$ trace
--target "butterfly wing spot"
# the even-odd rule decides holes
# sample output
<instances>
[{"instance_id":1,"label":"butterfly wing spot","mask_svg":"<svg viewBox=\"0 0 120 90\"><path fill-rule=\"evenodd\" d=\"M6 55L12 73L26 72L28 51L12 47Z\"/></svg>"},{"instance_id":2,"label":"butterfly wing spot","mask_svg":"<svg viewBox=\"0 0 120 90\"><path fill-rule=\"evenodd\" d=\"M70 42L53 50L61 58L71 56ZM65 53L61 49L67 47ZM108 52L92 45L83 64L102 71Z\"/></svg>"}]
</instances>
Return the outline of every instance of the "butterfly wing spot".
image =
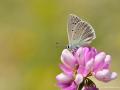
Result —
<instances>
[{"instance_id":1,"label":"butterfly wing spot","mask_svg":"<svg viewBox=\"0 0 120 90\"><path fill-rule=\"evenodd\" d=\"M71 21L73 22L71 23L76 25L79 21L80 23L80 19L76 16L72 16L71 20L72 19Z\"/></svg>"}]
</instances>

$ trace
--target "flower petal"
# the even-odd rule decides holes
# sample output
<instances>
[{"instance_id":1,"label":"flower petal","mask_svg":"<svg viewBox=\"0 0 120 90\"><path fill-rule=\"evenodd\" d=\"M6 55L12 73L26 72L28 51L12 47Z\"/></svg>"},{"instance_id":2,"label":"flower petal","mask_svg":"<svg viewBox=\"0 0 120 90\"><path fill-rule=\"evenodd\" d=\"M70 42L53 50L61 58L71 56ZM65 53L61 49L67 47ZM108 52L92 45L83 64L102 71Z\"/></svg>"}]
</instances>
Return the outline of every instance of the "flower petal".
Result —
<instances>
[{"instance_id":1,"label":"flower petal","mask_svg":"<svg viewBox=\"0 0 120 90\"><path fill-rule=\"evenodd\" d=\"M105 56L106 58L106 54L103 52L101 52L95 56L94 67L94 71L96 71L100 69L101 69L102 65L103 67Z\"/></svg>"},{"instance_id":2,"label":"flower petal","mask_svg":"<svg viewBox=\"0 0 120 90\"><path fill-rule=\"evenodd\" d=\"M92 47L91 49L87 47L86 47L83 49L84 53L85 63L90 60L91 56L92 58L92 52L91 54Z\"/></svg>"},{"instance_id":3,"label":"flower petal","mask_svg":"<svg viewBox=\"0 0 120 90\"><path fill-rule=\"evenodd\" d=\"M57 79L59 83L68 83L72 81L73 79L73 77L65 74L63 73L62 73L58 75L57 74L56 79Z\"/></svg>"},{"instance_id":4,"label":"flower petal","mask_svg":"<svg viewBox=\"0 0 120 90\"><path fill-rule=\"evenodd\" d=\"M81 82L82 84L83 78L83 76L81 74L77 74L75 80L75 82L78 86Z\"/></svg>"},{"instance_id":5,"label":"flower petal","mask_svg":"<svg viewBox=\"0 0 120 90\"><path fill-rule=\"evenodd\" d=\"M104 61L103 69L108 69L110 65L111 61L111 56L110 55L106 55L105 62Z\"/></svg>"},{"instance_id":6,"label":"flower petal","mask_svg":"<svg viewBox=\"0 0 120 90\"><path fill-rule=\"evenodd\" d=\"M101 62L105 59L106 55L104 52L102 52L98 54L95 56L95 64L99 64Z\"/></svg>"},{"instance_id":7,"label":"flower petal","mask_svg":"<svg viewBox=\"0 0 120 90\"><path fill-rule=\"evenodd\" d=\"M95 77L99 80L105 82L106 82L110 79L106 77L110 77L108 76L109 74L109 70L101 70L103 71L99 71L97 72Z\"/></svg>"},{"instance_id":8,"label":"flower petal","mask_svg":"<svg viewBox=\"0 0 120 90\"><path fill-rule=\"evenodd\" d=\"M94 65L94 61L93 58L87 62L86 65L86 69L90 71L92 71L93 65Z\"/></svg>"},{"instance_id":9,"label":"flower petal","mask_svg":"<svg viewBox=\"0 0 120 90\"><path fill-rule=\"evenodd\" d=\"M74 72L63 64L60 64L59 66L62 71L66 74L68 75L72 75L73 73Z\"/></svg>"},{"instance_id":10,"label":"flower petal","mask_svg":"<svg viewBox=\"0 0 120 90\"><path fill-rule=\"evenodd\" d=\"M95 74L95 77L99 80L104 82L108 82L116 78L117 77L117 73L113 72L111 72L107 69L103 69L105 70L99 71Z\"/></svg>"},{"instance_id":11,"label":"flower petal","mask_svg":"<svg viewBox=\"0 0 120 90\"><path fill-rule=\"evenodd\" d=\"M84 63L84 61L83 54L84 56L83 47L80 47L76 52L75 57L76 55L77 61L79 64L79 65L83 65Z\"/></svg>"},{"instance_id":12,"label":"flower petal","mask_svg":"<svg viewBox=\"0 0 120 90\"><path fill-rule=\"evenodd\" d=\"M57 85L61 88L66 88L70 86L72 84L70 83L64 83L58 82Z\"/></svg>"},{"instance_id":13,"label":"flower petal","mask_svg":"<svg viewBox=\"0 0 120 90\"><path fill-rule=\"evenodd\" d=\"M77 90L77 85L73 82L69 87L63 88L61 89L64 90Z\"/></svg>"},{"instance_id":14,"label":"flower petal","mask_svg":"<svg viewBox=\"0 0 120 90\"><path fill-rule=\"evenodd\" d=\"M117 73L116 72L112 72L110 77L112 81L113 80L117 78Z\"/></svg>"},{"instance_id":15,"label":"flower petal","mask_svg":"<svg viewBox=\"0 0 120 90\"><path fill-rule=\"evenodd\" d=\"M96 77L99 79L101 79L105 77L105 76L109 74L109 70L105 69L106 70L99 71L96 73Z\"/></svg>"},{"instance_id":16,"label":"flower petal","mask_svg":"<svg viewBox=\"0 0 120 90\"><path fill-rule=\"evenodd\" d=\"M79 66L79 69L78 67L77 73L84 75L82 76L85 77L88 75L89 71L88 69L87 69L83 66Z\"/></svg>"},{"instance_id":17,"label":"flower petal","mask_svg":"<svg viewBox=\"0 0 120 90\"><path fill-rule=\"evenodd\" d=\"M75 59L71 52L69 50L65 49L64 49L61 56L61 60L64 65L72 69L75 65L76 60Z\"/></svg>"}]
</instances>

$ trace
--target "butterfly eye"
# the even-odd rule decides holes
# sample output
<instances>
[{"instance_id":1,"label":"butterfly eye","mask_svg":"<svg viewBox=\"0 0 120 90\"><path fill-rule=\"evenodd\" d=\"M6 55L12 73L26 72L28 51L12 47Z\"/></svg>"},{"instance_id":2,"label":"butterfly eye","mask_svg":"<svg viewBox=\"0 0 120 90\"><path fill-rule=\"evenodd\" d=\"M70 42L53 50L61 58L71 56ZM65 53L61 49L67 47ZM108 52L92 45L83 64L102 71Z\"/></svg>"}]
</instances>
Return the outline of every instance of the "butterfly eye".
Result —
<instances>
[{"instance_id":1,"label":"butterfly eye","mask_svg":"<svg viewBox=\"0 0 120 90\"><path fill-rule=\"evenodd\" d=\"M67 46L68 50L70 48L68 44Z\"/></svg>"}]
</instances>

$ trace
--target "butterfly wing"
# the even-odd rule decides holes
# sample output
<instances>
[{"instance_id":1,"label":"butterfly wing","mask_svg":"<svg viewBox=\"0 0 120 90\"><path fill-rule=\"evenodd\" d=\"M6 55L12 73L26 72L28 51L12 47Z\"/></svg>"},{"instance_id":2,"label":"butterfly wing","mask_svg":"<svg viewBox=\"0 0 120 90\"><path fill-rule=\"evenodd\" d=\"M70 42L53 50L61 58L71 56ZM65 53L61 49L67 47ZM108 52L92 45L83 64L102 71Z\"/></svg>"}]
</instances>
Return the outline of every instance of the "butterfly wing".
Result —
<instances>
[{"instance_id":1,"label":"butterfly wing","mask_svg":"<svg viewBox=\"0 0 120 90\"><path fill-rule=\"evenodd\" d=\"M72 47L85 46L91 43L93 39L94 40L96 37L95 32L92 26L88 23L87 22L80 19L79 18L79 22L75 25L74 24L73 30L71 34L71 36L70 43L69 43Z\"/></svg>"},{"instance_id":2,"label":"butterfly wing","mask_svg":"<svg viewBox=\"0 0 120 90\"><path fill-rule=\"evenodd\" d=\"M78 23L79 22L81 21L78 16L74 15L75 14L70 14L68 20L68 26L66 27L68 27L67 31L68 35L68 40L70 45L72 42L72 36L74 32L74 29L75 27Z\"/></svg>"}]
</instances>

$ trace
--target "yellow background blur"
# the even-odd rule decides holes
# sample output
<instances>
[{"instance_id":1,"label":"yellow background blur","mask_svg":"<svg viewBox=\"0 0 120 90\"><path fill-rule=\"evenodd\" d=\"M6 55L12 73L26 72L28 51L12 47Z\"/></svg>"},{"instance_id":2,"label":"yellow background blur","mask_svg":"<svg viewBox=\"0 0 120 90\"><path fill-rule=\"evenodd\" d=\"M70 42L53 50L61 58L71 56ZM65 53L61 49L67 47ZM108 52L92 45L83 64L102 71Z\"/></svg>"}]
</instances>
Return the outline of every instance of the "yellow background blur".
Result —
<instances>
[{"instance_id":1,"label":"yellow background blur","mask_svg":"<svg viewBox=\"0 0 120 90\"><path fill-rule=\"evenodd\" d=\"M115 71L119 74L120 70L120 0L0 0L0 90L59 90L56 85L55 76L61 72L58 66L60 62L60 56L61 52L64 48L67 43L67 18L69 13L74 13L87 21L92 24L96 32L97 38L93 41L92 45L99 50L104 51L111 55L112 55L112 64L111 66L113 71ZM96 80L95 81L98 87L101 87L101 90L106 90L105 87L112 88L108 90L120 90L120 88L112 89L115 87L119 87L120 83L119 75L117 79L109 83L105 84ZM56 45L56 41L60 43L59 45Z\"/></svg>"}]
</instances>

